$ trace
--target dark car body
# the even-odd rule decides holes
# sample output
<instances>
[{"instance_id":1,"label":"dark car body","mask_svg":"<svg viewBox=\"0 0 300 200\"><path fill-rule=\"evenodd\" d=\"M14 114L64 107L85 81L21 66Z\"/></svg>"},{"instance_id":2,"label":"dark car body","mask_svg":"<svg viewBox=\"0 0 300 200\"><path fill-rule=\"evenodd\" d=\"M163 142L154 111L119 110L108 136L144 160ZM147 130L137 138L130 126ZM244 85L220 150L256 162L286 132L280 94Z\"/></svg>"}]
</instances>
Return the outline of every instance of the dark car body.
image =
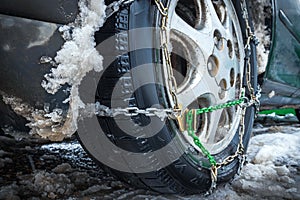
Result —
<instances>
[{"instance_id":1,"label":"dark car body","mask_svg":"<svg viewBox=\"0 0 300 200\"><path fill-rule=\"evenodd\" d=\"M61 26L74 21L78 12L78 0L1 0L0 9L0 90L6 94L16 96L37 109L44 109L45 104L50 105L50 110L57 108L62 108L66 113L68 109L68 104L63 104L62 101L67 98L69 94L65 89L67 85L61 89L54 95L48 93L40 86L45 74L49 73L53 66L49 63L42 63L39 59L43 56L55 57L57 51L60 49L64 42L58 29ZM273 0L273 23L271 51L267 68L264 79L262 104L267 105L278 106L291 105L296 106L300 105L300 0ZM276 95L269 99L268 94L274 90Z\"/></svg>"},{"instance_id":2,"label":"dark car body","mask_svg":"<svg viewBox=\"0 0 300 200\"><path fill-rule=\"evenodd\" d=\"M262 105L272 105L278 107L288 105L293 105L300 108L300 0L274 0L273 5L272 40L270 53L267 68L264 79ZM273 90L274 92L272 96L268 96Z\"/></svg>"},{"instance_id":3,"label":"dark car body","mask_svg":"<svg viewBox=\"0 0 300 200\"><path fill-rule=\"evenodd\" d=\"M51 64L47 63L44 64L40 63L40 58L43 56L55 57L56 52L59 50L64 42L58 30L59 27L74 21L78 12L78 1L70 0L2 0L0 6L0 60L1 66L0 81L1 91L20 98L31 105L38 109L42 109L45 103L51 104L51 108L66 106L61 103L68 95L62 89L57 94L53 95L49 94L40 86L45 74L50 72Z\"/></svg>"}]
</instances>

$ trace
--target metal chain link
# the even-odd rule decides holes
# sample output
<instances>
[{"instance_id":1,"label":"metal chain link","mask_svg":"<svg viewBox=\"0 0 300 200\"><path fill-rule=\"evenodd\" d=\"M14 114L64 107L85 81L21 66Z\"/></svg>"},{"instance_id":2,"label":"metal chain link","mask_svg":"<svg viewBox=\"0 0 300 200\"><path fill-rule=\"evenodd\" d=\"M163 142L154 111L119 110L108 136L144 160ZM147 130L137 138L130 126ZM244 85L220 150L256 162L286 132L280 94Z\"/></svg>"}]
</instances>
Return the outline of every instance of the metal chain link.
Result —
<instances>
[{"instance_id":1,"label":"metal chain link","mask_svg":"<svg viewBox=\"0 0 300 200\"><path fill-rule=\"evenodd\" d=\"M257 38L251 28L249 20L249 16L246 2L245 0L241 0L241 5L243 12L243 17L245 21L246 27L246 33L247 41L245 45L245 51L246 55L245 59L247 68L246 77L247 83L247 87L250 92L250 96L251 96L249 104L257 106L256 107L256 113L258 113L258 111L260 104L259 98L261 97L261 90L259 86L258 85L257 92L254 91L256 90L252 87L251 80L251 58L250 60L251 52L251 42L254 42L256 46L259 42Z\"/></svg>"},{"instance_id":2,"label":"metal chain link","mask_svg":"<svg viewBox=\"0 0 300 200\"><path fill-rule=\"evenodd\" d=\"M181 113L181 110L177 109L168 108L164 109L156 108L152 108L140 109L137 107L117 108L110 108L106 106L101 104L100 102L96 102L95 105L95 115L99 116L100 117L115 117L119 115L122 115L130 117L139 116L137 115L142 114L149 117L153 117L155 116L161 119L162 121L167 118L174 118Z\"/></svg>"},{"instance_id":3,"label":"metal chain link","mask_svg":"<svg viewBox=\"0 0 300 200\"><path fill-rule=\"evenodd\" d=\"M211 186L207 194L211 194L216 187L218 173L218 169L229 164L234 161L237 157L240 158L240 165L241 167L244 163L245 158L244 153L243 137L245 130L244 123L244 119L246 107L250 106L249 101L247 97L245 97L245 92L243 88L240 99L231 101L227 103L221 104L215 106L211 106L206 108L189 110L187 114L186 120L188 135L192 137L195 145L199 147L202 152L208 159L211 165L211 179L212 181ZM239 138L239 143L236 151L234 154L227 157L221 162L217 163L214 157L210 153L203 145L196 134L196 129L195 124L196 120L196 116L201 114L215 111L221 109L228 108L235 106L241 106L242 110L240 125ZM238 170L240 172L240 166Z\"/></svg>"},{"instance_id":4,"label":"metal chain link","mask_svg":"<svg viewBox=\"0 0 300 200\"><path fill-rule=\"evenodd\" d=\"M250 58L251 52L251 47L250 45L252 41L256 42L256 38L250 26L246 2L241 0L241 4L243 12L243 17L246 24L246 33L247 41L245 46L246 76L247 88L250 93L250 100L245 95L245 89L241 89L240 98L226 103L199 109L186 110L184 113L179 107L176 95L177 85L173 73L171 61L171 54L168 48L168 40L169 41L167 29L168 17L168 7L165 7L162 1L158 0L154 0L157 8L162 16L160 30L161 28L161 45L163 57L166 65L169 79L168 82L171 95L175 104L174 108L160 109L162 108L153 108L139 109L138 107L116 108L112 108L102 105L97 101L95 105L95 115L103 117L114 117L120 115L131 117L137 116L140 114L151 117L159 117L162 121L167 118L178 119L178 116L185 115L186 125L186 130L188 134L193 140L196 146L198 146L203 154L207 157L211 165L211 186L208 192L210 194L216 186L218 174L218 169L231 163L237 158L239 159L239 165L238 174L245 161L243 139L245 131L245 124L244 126L245 118L246 108L250 106L255 105L257 109L259 108L260 88L256 93L251 83L251 62ZM232 107L235 106L240 106L242 110L239 129L239 143L235 153L227 157L221 162L216 162L215 158L210 153L203 145L196 134L196 130L194 126L195 120L194 116L226 108ZM107 17L109 17L118 10L121 5L125 3L126 4L133 2L135 0L120 0L114 2L107 7Z\"/></svg>"},{"instance_id":5,"label":"metal chain link","mask_svg":"<svg viewBox=\"0 0 300 200\"><path fill-rule=\"evenodd\" d=\"M136 116L140 114L151 117L155 116L161 118L159 119L164 120L166 118L174 118L177 116L182 114L182 111L180 109L172 108L166 108L162 109L158 108L153 108L139 109L138 107L116 108L110 108L106 106L101 104L100 102L96 102L95 105L95 113L97 116L108 117L114 117L119 115L123 115L131 117ZM195 111L197 115L204 114L202 113L207 113L222 109L231 107L239 105L242 107L250 107L248 98L243 95L240 99L227 102L227 103L220 104L213 106L206 107L199 109L193 109L189 111ZM189 122L189 120L186 121Z\"/></svg>"},{"instance_id":6,"label":"metal chain link","mask_svg":"<svg viewBox=\"0 0 300 200\"><path fill-rule=\"evenodd\" d=\"M161 44L163 59L164 57L163 62L165 62L167 70L168 76L168 81L169 91L175 104L175 108L179 110L179 106L176 94L177 92L177 83L173 72L171 60L171 53L169 50L169 39L167 27L168 21L168 7L165 7L162 1L158 0L154 0L157 7L162 17L161 22L160 28L161 32Z\"/></svg>"}]
</instances>

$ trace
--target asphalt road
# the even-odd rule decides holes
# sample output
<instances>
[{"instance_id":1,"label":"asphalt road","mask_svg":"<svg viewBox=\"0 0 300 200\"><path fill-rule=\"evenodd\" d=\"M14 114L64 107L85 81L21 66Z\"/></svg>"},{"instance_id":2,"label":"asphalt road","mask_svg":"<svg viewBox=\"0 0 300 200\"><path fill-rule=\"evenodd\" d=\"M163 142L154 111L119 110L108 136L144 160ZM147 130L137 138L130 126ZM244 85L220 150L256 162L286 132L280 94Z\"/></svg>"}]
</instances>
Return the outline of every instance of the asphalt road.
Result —
<instances>
[{"instance_id":1,"label":"asphalt road","mask_svg":"<svg viewBox=\"0 0 300 200\"><path fill-rule=\"evenodd\" d=\"M248 164L244 167L240 176L235 178L231 183L221 186L210 196L206 197L202 195L183 196L173 195L165 195L154 193L150 191L140 190L129 187L106 173L93 162L83 150L78 142L73 138L62 143L52 143L46 140L37 139L29 135L11 130L5 130L5 133L0 134L0 199L95 199L212 199L300 199L300 125L296 123L283 123L279 124L271 120L256 122L248 152ZM267 125L261 125L262 122Z\"/></svg>"}]
</instances>

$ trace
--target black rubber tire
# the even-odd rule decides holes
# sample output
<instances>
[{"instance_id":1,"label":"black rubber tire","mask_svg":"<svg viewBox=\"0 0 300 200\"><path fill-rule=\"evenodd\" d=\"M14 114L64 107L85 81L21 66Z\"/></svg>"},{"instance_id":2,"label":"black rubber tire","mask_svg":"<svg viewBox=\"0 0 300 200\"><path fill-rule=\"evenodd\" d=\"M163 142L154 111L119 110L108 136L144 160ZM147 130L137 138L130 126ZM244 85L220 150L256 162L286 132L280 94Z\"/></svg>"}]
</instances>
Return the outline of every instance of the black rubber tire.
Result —
<instances>
[{"instance_id":1,"label":"black rubber tire","mask_svg":"<svg viewBox=\"0 0 300 200\"><path fill-rule=\"evenodd\" d=\"M211 181L210 170L191 159L195 152L189 148L183 155L174 162L166 167L158 170L146 173L131 173L119 171L104 165L98 160L105 169L118 178L129 184L139 188L149 189L157 192L164 193L191 194L205 192L211 187ZM147 75L157 81L159 75L159 71L155 70L155 64L157 60L161 61L161 57L156 53L155 49L159 49L158 35L159 31L142 36L138 35L128 35L128 43L124 44L124 40L120 41L115 41L116 50L103 56L105 57L115 55L117 58L104 72L99 82L96 96L96 100L106 106L111 107L112 98L112 92L120 78L127 72L142 64L151 63L148 67L152 68L152 74ZM137 138L125 133L118 127L117 123L128 120L133 121L141 127L149 122L149 118L143 115L139 115L135 117L128 117L122 116L115 118L99 117L98 120L101 127L112 143L122 148L132 152L143 153L156 150L161 148L168 144L173 138L178 137L179 133L176 123L172 120L167 120L165 126L160 132L153 136L148 138ZM146 27L157 27L160 20L160 15L153 1L145 0L133 1L130 6L121 8L120 11L107 21L104 27L95 35L97 43L100 43L109 37L122 31L126 31L132 29ZM168 108L168 102L165 97L165 89L153 84L147 85L140 88L134 88L134 83L138 82L140 77L137 77L132 75L126 77L126 82L121 88L117 88L120 92L119 98L112 100L119 102L118 106L123 107L126 96L121 92L123 87L135 91L127 103L127 106L135 106L141 109L150 107L155 104L165 105ZM226 182L232 179L237 172L239 165L238 158L218 171L218 183ZM247 148L253 124L255 107L247 107L245 122L245 134L243 140L245 148ZM220 153L214 156L217 158L224 158L235 153L238 144L239 138L238 131L226 149ZM95 141L85 139L86 135L81 133L77 133L85 149L90 153L92 157L97 157L94 153ZM143 49L127 53L123 48L128 48L133 45L137 45L141 42L145 42L145 39L153 45L153 49ZM254 44L251 44L252 50L252 82L256 89L256 65ZM241 23L242 30L245 30L245 24L243 23L240 5L240 0L233 1ZM181 147L186 151L186 145L184 142ZM157 161L156 158L152 158L154 165ZM97 135L93 135L89 138L97 138ZM143 132L143 127L138 131ZM171 155L164 155L167 157Z\"/></svg>"},{"instance_id":2,"label":"black rubber tire","mask_svg":"<svg viewBox=\"0 0 300 200\"><path fill-rule=\"evenodd\" d=\"M300 123L300 108L296 109L295 108L296 116L297 117L298 119Z\"/></svg>"}]
</instances>

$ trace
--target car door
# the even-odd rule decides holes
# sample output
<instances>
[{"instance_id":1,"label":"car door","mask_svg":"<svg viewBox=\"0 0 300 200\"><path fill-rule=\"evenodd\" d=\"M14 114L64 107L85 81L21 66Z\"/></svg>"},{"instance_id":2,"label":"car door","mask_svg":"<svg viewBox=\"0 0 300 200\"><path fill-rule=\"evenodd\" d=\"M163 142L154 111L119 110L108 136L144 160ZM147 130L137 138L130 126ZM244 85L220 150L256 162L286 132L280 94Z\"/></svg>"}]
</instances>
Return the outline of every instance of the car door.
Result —
<instances>
[{"instance_id":1,"label":"car door","mask_svg":"<svg viewBox=\"0 0 300 200\"><path fill-rule=\"evenodd\" d=\"M262 104L267 105L283 106L284 105L300 105L300 0L273 0L273 17L272 40L271 48L263 86L263 93L265 94L262 99Z\"/></svg>"}]
</instances>

